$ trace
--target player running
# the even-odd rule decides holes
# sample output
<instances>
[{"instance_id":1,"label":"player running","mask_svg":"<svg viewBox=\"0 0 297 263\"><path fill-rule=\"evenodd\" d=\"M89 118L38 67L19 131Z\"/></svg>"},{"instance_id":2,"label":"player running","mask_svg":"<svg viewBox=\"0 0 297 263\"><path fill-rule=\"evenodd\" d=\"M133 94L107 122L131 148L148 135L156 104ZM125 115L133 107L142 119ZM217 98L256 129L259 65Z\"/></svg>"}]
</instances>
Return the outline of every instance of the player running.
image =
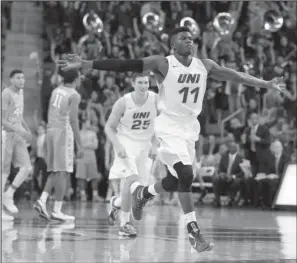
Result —
<instances>
[{"instance_id":1,"label":"player running","mask_svg":"<svg viewBox=\"0 0 297 263\"><path fill-rule=\"evenodd\" d=\"M44 189L39 200L37 200L33 207L38 212L40 216L46 219L50 219L46 206L47 199L53 188L55 188L55 199L53 211L51 215L51 219L63 221L75 220L75 217L67 215L61 212L64 197L67 183L68 174L73 172L74 158L74 139L77 147L77 158L82 157L82 145L79 131L78 110L81 98L76 89L80 84L80 76L78 70L71 70L63 74L64 80L64 84L53 90L49 103L48 120L45 146L46 150L46 156L47 170L52 173L48 178Z\"/></svg>"},{"instance_id":2,"label":"player running","mask_svg":"<svg viewBox=\"0 0 297 263\"><path fill-rule=\"evenodd\" d=\"M155 143L152 147L151 143L154 133L154 120L157 115L157 96L154 92L148 91L149 87L149 75L136 73L132 77L132 84L134 91L123 96L114 104L113 108L105 127L105 131L109 139L113 144L115 152L115 160L110 170L109 179L125 179L124 188L121 191L121 197L113 197L111 200L111 208L108 219L110 225L114 225L117 212L121 207L120 229L118 235L128 237L136 236L137 232L130 222L130 213L132 202L130 187L134 182L143 182L148 181L149 173L152 162L149 158L150 150L154 151Z\"/></svg>"},{"instance_id":3,"label":"player running","mask_svg":"<svg viewBox=\"0 0 297 263\"><path fill-rule=\"evenodd\" d=\"M254 87L271 88L283 92L285 86L279 78L275 78L270 81L266 81L232 69L221 66L209 59L200 59L193 57L193 37L188 27L182 27L171 30L170 41L173 54L166 57L158 55L151 56L141 59L129 59L125 60L113 59L98 61L86 61L75 55L69 55L67 60L62 60L57 63L65 70L83 67L111 71L123 72L127 71L140 72L152 71L155 75L159 86L159 108L161 112L155 121L155 133L160 142L158 153L159 158L168 168L171 174L153 185L144 187L136 182L130 186L133 193L133 200L132 215L137 221L141 219L143 207L152 196L165 192L178 191L179 200L184 213L187 226L189 240L193 248L199 252L211 250L213 245L204 239L197 223L191 190L192 181L194 176L192 166L195 154L195 142L199 138L200 127L197 117L201 111L206 88L207 79L211 78L221 81L229 81Z\"/></svg>"}]
</instances>

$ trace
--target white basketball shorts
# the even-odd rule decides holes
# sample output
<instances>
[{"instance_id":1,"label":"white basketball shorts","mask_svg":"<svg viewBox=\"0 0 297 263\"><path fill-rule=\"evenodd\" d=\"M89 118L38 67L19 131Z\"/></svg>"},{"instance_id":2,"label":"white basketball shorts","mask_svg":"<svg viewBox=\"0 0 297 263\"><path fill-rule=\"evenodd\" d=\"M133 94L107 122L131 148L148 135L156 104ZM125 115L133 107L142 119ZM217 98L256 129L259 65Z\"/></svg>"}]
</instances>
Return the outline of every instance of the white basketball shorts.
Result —
<instances>
[{"instance_id":1,"label":"white basketball shorts","mask_svg":"<svg viewBox=\"0 0 297 263\"><path fill-rule=\"evenodd\" d=\"M166 165L173 176L178 177L173 167L175 163L181 162L185 165L192 165L195 157L195 142L198 140L200 131L200 124L196 118L176 117L169 116L165 114L161 113L155 120L155 134L158 139L160 143L160 147L158 149L158 158Z\"/></svg>"},{"instance_id":2,"label":"white basketball shorts","mask_svg":"<svg viewBox=\"0 0 297 263\"><path fill-rule=\"evenodd\" d=\"M140 182L144 183L148 182L151 175L150 170L151 172L152 161L149 157L149 153L151 146L151 141L138 141L134 139L124 136L119 136L118 134L118 138L123 147L125 148L127 156L126 158L120 158L115 152L115 158L109 174L109 179L120 179L128 177L137 174L140 178Z\"/></svg>"}]
</instances>

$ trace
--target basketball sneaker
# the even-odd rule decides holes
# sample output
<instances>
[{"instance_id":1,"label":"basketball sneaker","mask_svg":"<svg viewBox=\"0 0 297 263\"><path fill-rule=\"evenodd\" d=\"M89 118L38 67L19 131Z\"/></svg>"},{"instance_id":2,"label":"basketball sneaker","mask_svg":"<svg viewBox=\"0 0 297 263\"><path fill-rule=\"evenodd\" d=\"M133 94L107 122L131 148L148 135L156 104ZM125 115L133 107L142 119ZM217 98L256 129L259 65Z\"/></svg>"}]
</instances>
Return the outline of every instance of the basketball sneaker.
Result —
<instances>
[{"instance_id":1,"label":"basketball sneaker","mask_svg":"<svg viewBox=\"0 0 297 263\"><path fill-rule=\"evenodd\" d=\"M13 199L13 195L12 195L5 193L3 195L2 202L3 206L11 213L18 213L19 210L18 209L15 205Z\"/></svg>"},{"instance_id":2,"label":"basketball sneaker","mask_svg":"<svg viewBox=\"0 0 297 263\"><path fill-rule=\"evenodd\" d=\"M47 211L46 207L46 203L42 202L41 200L37 200L33 206L34 209L38 212L39 216L47 220L50 220L50 216Z\"/></svg>"},{"instance_id":3,"label":"basketball sneaker","mask_svg":"<svg viewBox=\"0 0 297 263\"><path fill-rule=\"evenodd\" d=\"M6 213L3 209L2 207L2 221L13 221L14 219L14 217Z\"/></svg>"},{"instance_id":4,"label":"basketball sneaker","mask_svg":"<svg viewBox=\"0 0 297 263\"><path fill-rule=\"evenodd\" d=\"M75 219L75 217L73 216L67 215L61 212L62 211L58 212L54 212L54 210L51 215L51 219L61 221L74 221Z\"/></svg>"},{"instance_id":5,"label":"basketball sneaker","mask_svg":"<svg viewBox=\"0 0 297 263\"><path fill-rule=\"evenodd\" d=\"M154 198L146 198L143 196L143 192L144 186L138 185L133 194L133 204L131 209L131 213L134 220L140 220L142 217L142 212L143 208L148 201Z\"/></svg>"},{"instance_id":6,"label":"basketball sneaker","mask_svg":"<svg viewBox=\"0 0 297 263\"><path fill-rule=\"evenodd\" d=\"M115 220L116 222L117 215L119 211L119 207L115 206L115 204L114 203L117 197L115 196L111 198L110 202L111 208L108 213L108 221L109 225L113 226L114 224L115 226Z\"/></svg>"},{"instance_id":7,"label":"basketball sneaker","mask_svg":"<svg viewBox=\"0 0 297 263\"><path fill-rule=\"evenodd\" d=\"M212 249L214 245L213 243L210 243L206 241L200 231L196 222L191 222L187 225L188 233L188 237L192 247L192 249L196 250L198 252L208 251L212 250Z\"/></svg>"},{"instance_id":8,"label":"basketball sneaker","mask_svg":"<svg viewBox=\"0 0 297 263\"><path fill-rule=\"evenodd\" d=\"M127 222L124 226L120 227L120 229L118 233L119 236L126 237L135 237L137 234L137 232L133 225L129 222Z\"/></svg>"}]
</instances>

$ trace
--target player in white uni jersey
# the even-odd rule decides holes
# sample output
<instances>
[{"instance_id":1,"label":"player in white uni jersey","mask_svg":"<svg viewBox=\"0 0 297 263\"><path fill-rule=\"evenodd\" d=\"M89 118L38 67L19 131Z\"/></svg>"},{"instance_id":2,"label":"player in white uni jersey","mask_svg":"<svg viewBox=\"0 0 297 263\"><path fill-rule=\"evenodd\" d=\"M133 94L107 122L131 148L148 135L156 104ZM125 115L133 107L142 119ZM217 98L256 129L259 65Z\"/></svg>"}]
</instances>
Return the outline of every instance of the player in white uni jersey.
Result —
<instances>
[{"instance_id":1,"label":"player in white uni jersey","mask_svg":"<svg viewBox=\"0 0 297 263\"><path fill-rule=\"evenodd\" d=\"M149 86L149 75L136 73L132 77L132 84L134 91L123 96L114 104L113 108L105 127L106 134L113 145L115 152L115 160L110 170L109 179L125 179L120 197L113 197L111 200L111 209L109 212L108 220L110 225L114 225L119 208L121 208L120 228L119 233L120 236L136 236L136 231L130 222L131 198L130 188L133 183L138 182L145 183L148 179L150 168L153 162L149 159L149 155L153 153L155 144L152 147L151 143L154 133L154 120L157 115L157 94L148 90Z\"/></svg>"},{"instance_id":2,"label":"player in white uni jersey","mask_svg":"<svg viewBox=\"0 0 297 263\"><path fill-rule=\"evenodd\" d=\"M142 210L148 199L155 195L168 191L178 191L181 206L185 215L189 240L193 248L198 252L211 250L214 245L204 240L197 223L191 192L191 187L193 176L194 143L198 138L200 129L197 117L200 113L205 92L207 78L212 78L221 81L229 81L255 87L271 88L283 92L285 86L280 78L275 78L269 81L262 80L229 68L222 67L210 59L199 59L193 57L193 41L191 31L186 27L173 29L170 35L170 39L173 55L166 57L156 55L140 59L119 60L113 59L98 61L86 61L75 55L69 55L67 59L58 62L65 71L74 68L86 67L102 70L106 70L122 72L127 71L139 72L148 71L153 71L158 81L160 90L160 105L161 113L155 121L155 129L156 135L160 142L159 158L166 164L173 175L167 175L162 181L148 187L141 186L135 183L130 186L133 193L133 201L132 214L134 218L139 220L142 215Z\"/></svg>"}]
</instances>

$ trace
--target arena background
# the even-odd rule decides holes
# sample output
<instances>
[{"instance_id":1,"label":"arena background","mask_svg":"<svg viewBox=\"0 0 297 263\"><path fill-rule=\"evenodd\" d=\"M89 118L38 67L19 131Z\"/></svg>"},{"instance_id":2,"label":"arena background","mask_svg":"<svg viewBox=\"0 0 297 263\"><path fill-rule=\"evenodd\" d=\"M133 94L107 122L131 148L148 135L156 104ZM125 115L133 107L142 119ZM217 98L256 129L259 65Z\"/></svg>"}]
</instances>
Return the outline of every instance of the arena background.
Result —
<instances>
[{"instance_id":1,"label":"arena background","mask_svg":"<svg viewBox=\"0 0 297 263\"><path fill-rule=\"evenodd\" d=\"M248 124L248 117L251 112L255 112L259 115L261 123L269 129L271 142L278 140L282 143L287 163L296 163L296 6L296 2L203 2L95 2L77 1L11 2L1 1L1 73L2 89L9 85L9 72L15 68L21 68L26 75L25 100L25 117L36 138L29 147L35 171L18 192L17 198L35 199L43 184L46 174L38 161L38 137L42 135L40 127L45 127L48 102L52 90L60 84L62 79L53 61L67 54L76 52L87 59L124 58L139 58L155 54L166 55L170 53L167 37L169 30L179 25L182 18L187 17L193 18L197 24L197 33L195 37L196 53L200 58L210 58L223 65L266 79L270 79L276 76L283 76L289 92L284 96L273 92L221 82L209 81L202 114L199 118L202 129L201 141L197 146L197 165L218 169L221 154L226 143L232 140L236 142L242 155L248 159L246 146L244 140ZM112 160L112 151L104 133L104 125L112 107L117 98L131 90L129 79L130 73L117 74L110 72L91 70L83 73L85 77L79 91L82 97L79 115L80 120L89 119L99 139L99 146L96 151L98 170L102 177L98 187L102 201L110 199L111 191L106 197L108 185L108 173ZM150 12L156 13L163 31L153 32L151 22L144 25L141 19ZM73 174L69 183L68 199L80 199L76 189L75 175ZM86 14L90 14L86 22L89 26L91 20L95 20L94 31L103 30L98 35L88 31L83 21ZM205 185L212 192L212 182L206 172ZM271 19L284 19L281 29ZM151 89L157 91L153 75L151 81ZM219 34L226 29L231 32L224 37ZM222 12L228 13L218 20L217 15ZM229 19L235 20L229 29L228 24ZM92 200L92 191L88 191L88 199ZM221 27L221 31L215 27L217 21ZM172 199L166 197L163 204ZM208 194L209 200L212 200L212 195ZM148 16L150 22L155 19ZM197 177L195 185L199 186Z\"/></svg>"}]
</instances>

